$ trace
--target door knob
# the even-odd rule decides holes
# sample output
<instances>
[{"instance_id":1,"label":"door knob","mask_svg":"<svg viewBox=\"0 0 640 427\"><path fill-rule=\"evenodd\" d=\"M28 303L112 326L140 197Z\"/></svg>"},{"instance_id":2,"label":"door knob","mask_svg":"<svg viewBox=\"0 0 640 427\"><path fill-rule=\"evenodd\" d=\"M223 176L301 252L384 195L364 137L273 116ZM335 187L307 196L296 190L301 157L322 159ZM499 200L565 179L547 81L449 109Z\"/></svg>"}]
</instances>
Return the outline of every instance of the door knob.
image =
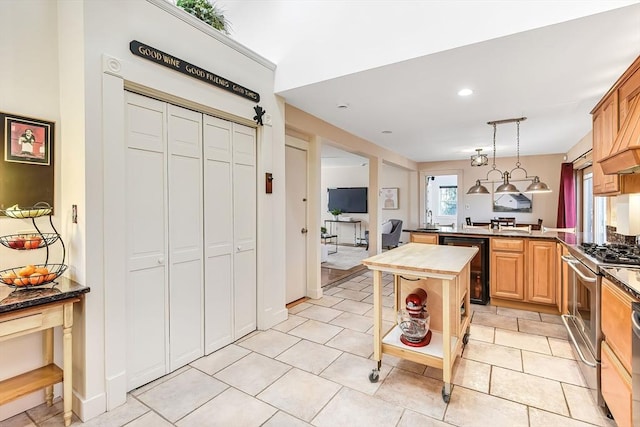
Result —
<instances>
[{"instance_id":1,"label":"door knob","mask_svg":"<svg viewBox=\"0 0 640 427\"><path fill-rule=\"evenodd\" d=\"M303 234L305 234L309 231L307 229L303 227L301 230L302 235Z\"/></svg>"},{"instance_id":2,"label":"door knob","mask_svg":"<svg viewBox=\"0 0 640 427\"><path fill-rule=\"evenodd\" d=\"M157 259L157 262L160 266L161 265L164 263L164 259L165 258L161 257Z\"/></svg>"}]
</instances>

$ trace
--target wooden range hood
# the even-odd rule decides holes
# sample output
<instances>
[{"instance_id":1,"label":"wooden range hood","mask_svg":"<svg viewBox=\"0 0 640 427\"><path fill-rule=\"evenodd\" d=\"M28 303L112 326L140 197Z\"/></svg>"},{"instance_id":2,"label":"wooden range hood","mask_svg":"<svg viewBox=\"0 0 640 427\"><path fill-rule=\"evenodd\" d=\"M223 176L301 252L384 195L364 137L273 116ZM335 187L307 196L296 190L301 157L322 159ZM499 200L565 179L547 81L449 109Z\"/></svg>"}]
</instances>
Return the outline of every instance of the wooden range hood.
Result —
<instances>
[{"instance_id":1,"label":"wooden range hood","mask_svg":"<svg viewBox=\"0 0 640 427\"><path fill-rule=\"evenodd\" d=\"M640 173L640 96L636 96L631 102L628 113L625 118L615 139L610 155L601 159L600 162L604 174L608 175L621 174Z\"/></svg>"}]
</instances>

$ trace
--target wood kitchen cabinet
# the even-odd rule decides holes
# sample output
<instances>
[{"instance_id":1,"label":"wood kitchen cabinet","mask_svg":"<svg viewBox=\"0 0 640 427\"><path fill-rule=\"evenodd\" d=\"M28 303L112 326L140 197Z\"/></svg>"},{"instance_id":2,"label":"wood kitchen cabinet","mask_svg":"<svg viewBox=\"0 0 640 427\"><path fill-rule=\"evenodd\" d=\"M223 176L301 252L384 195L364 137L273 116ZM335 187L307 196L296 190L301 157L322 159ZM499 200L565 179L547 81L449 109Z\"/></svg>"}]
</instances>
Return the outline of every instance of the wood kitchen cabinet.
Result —
<instances>
[{"instance_id":1,"label":"wood kitchen cabinet","mask_svg":"<svg viewBox=\"0 0 640 427\"><path fill-rule=\"evenodd\" d=\"M527 275L526 300L531 302L544 304L557 305L557 300L556 271L557 265L556 242L533 239L529 239L527 249Z\"/></svg>"},{"instance_id":2,"label":"wood kitchen cabinet","mask_svg":"<svg viewBox=\"0 0 640 427\"><path fill-rule=\"evenodd\" d=\"M618 427L632 426L632 385L631 381L632 361L632 327L631 322L632 302L638 301L606 278L602 279L602 312L601 325L604 338L602 345L602 367L601 372L602 394L615 420Z\"/></svg>"},{"instance_id":3,"label":"wood kitchen cabinet","mask_svg":"<svg viewBox=\"0 0 640 427\"><path fill-rule=\"evenodd\" d=\"M620 184L618 175L605 175L599 162L610 153L613 145L618 128L617 101L617 94L614 93L611 97L604 102L593 114L593 189L594 195L600 195L615 194L620 191Z\"/></svg>"},{"instance_id":4,"label":"wood kitchen cabinet","mask_svg":"<svg viewBox=\"0 0 640 427\"><path fill-rule=\"evenodd\" d=\"M620 140L616 145L616 138L631 108L632 103L640 94L640 56L624 73L591 112L593 116L593 189L594 195L609 195L624 194L640 192L640 174L617 174L616 166L620 165L619 161L611 158L627 150L627 146L620 146ZM606 165L603 170L602 160L604 160ZM632 155L631 152L627 151L627 155ZM619 166L623 169L627 166Z\"/></svg>"},{"instance_id":5,"label":"wood kitchen cabinet","mask_svg":"<svg viewBox=\"0 0 640 427\"><path fill-rule=\"evenodd\" d=\"M524 301L525 258L524 253L525 243L525 239L511 239L491 238L490 285L491 297L503 298L513 300Z\"/></svg>"},{"instance_id":6,"label":"wood kitchen cabinet","mask_svg":"<svg viewBox=\"0 0 640 427\"><path fill-rule=\"evenodd\" d=\"M496 305L503 305L516 308L529 309L533 308L537 310L553 313L559 312L559 299L560 293L558 281L558 255L555 241L538 239L491 238L491 245L490 286L491 297Z\"/></svg>"},{"instance_id":7,"label":"wood kitchen cabinet","mask_svg":"<svg viewBox=\"0 0 640 427\"><path fill-rule=\"evenodd\" d=\"M438 236L437 234L429 233L411 233L410 236L410 241L414 243L418 243L433 244L437 245L438 243Z\"/></svg>"}]
</instances>

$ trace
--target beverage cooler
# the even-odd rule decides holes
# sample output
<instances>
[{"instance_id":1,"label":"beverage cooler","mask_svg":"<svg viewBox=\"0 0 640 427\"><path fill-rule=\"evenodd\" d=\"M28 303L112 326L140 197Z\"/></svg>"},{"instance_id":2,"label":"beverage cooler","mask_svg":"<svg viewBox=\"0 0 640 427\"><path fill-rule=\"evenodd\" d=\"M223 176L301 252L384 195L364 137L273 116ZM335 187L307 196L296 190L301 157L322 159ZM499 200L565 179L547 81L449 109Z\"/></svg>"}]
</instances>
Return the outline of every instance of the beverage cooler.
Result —
<instances>
[{"instance_id":1,"label":"beverage cooler","mask_svg":"<svg viewBox=\"0 0 640 427\"><path fill-rule=\"evenodd\" d=\"M471 303L487 305L489 301L489 239L485 238L481 238L439 235L439 245L449 245L458 246L477 247L479 251L470 263L470 291Z\"/></svg>"}]
</instances>

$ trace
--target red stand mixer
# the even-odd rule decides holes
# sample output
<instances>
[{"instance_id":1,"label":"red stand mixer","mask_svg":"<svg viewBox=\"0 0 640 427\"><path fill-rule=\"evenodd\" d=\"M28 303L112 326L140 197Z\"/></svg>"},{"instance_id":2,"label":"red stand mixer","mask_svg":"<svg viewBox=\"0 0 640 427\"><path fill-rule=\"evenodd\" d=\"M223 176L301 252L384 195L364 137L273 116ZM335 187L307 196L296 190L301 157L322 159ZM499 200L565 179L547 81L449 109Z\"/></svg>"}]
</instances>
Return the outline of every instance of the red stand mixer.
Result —
<instances>
[{"instance_id":1,"label":"red stand mixer","mask_svg":"<svg viewBox=\"0 0 640 427\"><path fill-rule=\"evenodd\" d=\"M400 340L403 344L413 347L422 347L428 345L430 342L432 334L429 328L430 324L430 316L426 310L427 294L425 290L418 288L406 297L405 301L406 305L405 310L401 310L398 314L398 323L402 333Z\"/></svg>"}]
</instances>

